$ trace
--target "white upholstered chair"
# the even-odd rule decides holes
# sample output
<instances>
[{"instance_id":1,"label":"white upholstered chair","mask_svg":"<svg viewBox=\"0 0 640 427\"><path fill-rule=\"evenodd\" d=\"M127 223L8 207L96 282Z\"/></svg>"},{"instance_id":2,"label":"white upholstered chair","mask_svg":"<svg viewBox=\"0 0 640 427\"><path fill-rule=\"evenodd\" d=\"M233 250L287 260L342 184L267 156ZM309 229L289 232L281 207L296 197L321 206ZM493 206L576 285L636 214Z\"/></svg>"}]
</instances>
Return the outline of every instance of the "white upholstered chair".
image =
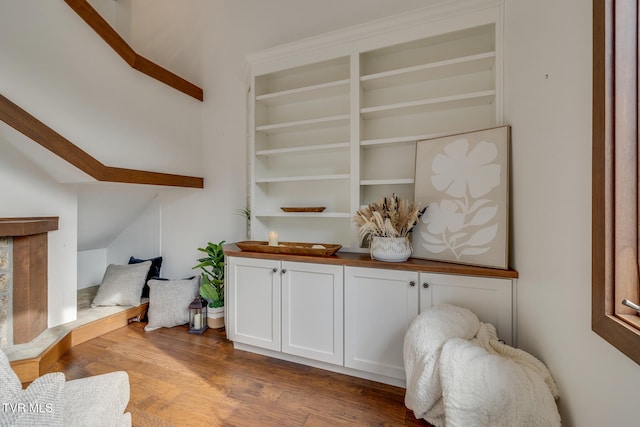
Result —
<instances>
[{"instance_id":1,"label":"white upholstered chair","mask_svg":"<svg viewBox=\"0 0 640 427\"><path fill-rule=\"evenodd\" d=\"M0 426L116 426L131 426L131 414L124 412L130 397L130 390L128 373L121 371L74 380L66 381L63 373L50 373L37 378L24 390L18 377L12 369L4 352L0 349Z\"/></svg>"}]
</instances>

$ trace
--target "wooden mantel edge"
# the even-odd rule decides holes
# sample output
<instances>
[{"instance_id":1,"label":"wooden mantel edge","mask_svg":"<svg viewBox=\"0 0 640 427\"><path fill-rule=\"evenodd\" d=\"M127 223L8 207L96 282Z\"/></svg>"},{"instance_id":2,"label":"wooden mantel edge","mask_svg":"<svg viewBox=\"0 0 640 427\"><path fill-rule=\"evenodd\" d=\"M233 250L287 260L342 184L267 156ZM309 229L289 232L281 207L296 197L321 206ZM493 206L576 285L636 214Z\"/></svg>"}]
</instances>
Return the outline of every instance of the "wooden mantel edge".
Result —
<instances>
[{"instance_id":1,"label":"wooden mantel edge","mask_svg":"<svg viewBox=\"0 0 640 427\"><path fill-rule=\"evenodd\" d=\"M125 183L168 186L195 188L204 188L204 180L200 177L196 177L111 167L103 164L65 138L61 135L2 95L0 95L0 120L6 123L10 126L95 179L99 181Z\"/></svg>"},{"instance_id":2,"label":"wooden mantel edge","mask_svg":"<svg viewBox=\"0 0 640 427\"><path fill-rule=\"evenodd\" d=\"M10 236L14 237L21 236L26 236L44 233L51 231L58 230L59 217L20 217L18 218L0 218L0 236Z\"/></svg>"},{"instance_id":3,"label":"wooden mantel edge","mask_svg":"<svg viewBox=\"0 0 640 427\"><path fill-rule=\"evenodd\" d=\"M65 3L73 10L126 62L134 69L198 100L203 102L203 90L194 84L182 78L136 53L126 42L94 8L85 0L65 0Z\"/></svg>"}]
</instances>

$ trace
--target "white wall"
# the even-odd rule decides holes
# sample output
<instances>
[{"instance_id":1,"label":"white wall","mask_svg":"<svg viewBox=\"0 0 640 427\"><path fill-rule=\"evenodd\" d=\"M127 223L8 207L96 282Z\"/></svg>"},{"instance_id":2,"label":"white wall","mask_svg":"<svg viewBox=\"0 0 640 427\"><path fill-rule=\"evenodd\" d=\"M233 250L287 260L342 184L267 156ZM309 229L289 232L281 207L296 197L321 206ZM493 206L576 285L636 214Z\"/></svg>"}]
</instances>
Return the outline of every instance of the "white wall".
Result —
<instances>
[{"instance_id":1,"label":"white wall","mask_svg":"<svg viewBox=\"0 0 640 427\"><path fill-rule=\"evenodd\" d=\"M156 198L143 209L136 217L116 238L107 248L107 264L127 264L131 256L140 259L147 259L161 255L161 207L157 198Z\"/></svg>"},{"instance_id":2,"label":"white wall","mask_svg":"<svg viewBox=\"0 0 640 427\"><path fill-rule=\"evenodd\" d=\"M205 40L202 36L208 20L206 15L202 13L205 3L209 0L127 0L130 4L130 20L136 24L131 26L130 41L137 53L145 57L150 58L185 79L199 86L203 84L203 48Z\"/></svg>"},{"instance_id":3,"label":"white wall","mask_svg":"<svg viewBox=\"0 0 640 427\"><path fill-rule=\"evenodd\" d=\"M103 278L106 268L110 264L127 264L131 256L141 259L147 259L161 255L161 208L156 198L150 203L145 206L143 211L138 214L118 235L106 248L78 251L78 289L94 286L100 284Z\"/></svg>"},{"instance_id":4,"label":"white wall","mask_svg":"<svg viewBox=\"0 0 640 427\"><path fill-rule=\"evenodd\" d=\"M45 175L29 160L7 143L0 133L0 217L51 216L59 216L59 230L48 232L48 326L53 326L76 319L76 257L77 233L76 229L77 219L76 215L77 205L75 193L64 186L52 182L49 176ZM5 123L0 123L3 131L7 131Z\"/></svg>"},{"instance_id":5,"label":"white wall","mask_svg":"<svg viewBox=\"0 0 640 427\"><path fill-rule=\"evenodd\" d=\"M209 242L245 240L245 220L233 211L246 206L247 183L247 146L246 101L248 88L243 79L244 55L258 50L347 26L380 18L390 14L423 6L428 3L423 0L407 0L400 2L377 0L302 2L287 0L262 1L258 0L241 1L217 0L204 3L205 24L202 36L204 41L203 84L205 95L202 120L203 151L205 187L203 191L189 193L183 191L161 194L163 217L163 273L169 277L184 277L192 273L191 268L199 254L196 249ZM135 46L144 52L144 46ZM134 20L133 29L139 25ZM341 13L333 13L339 9Z\"/></svg>"},{"instance_id":6,"label":"white wall","mask_svg":"<svg viewBox=\"0 0 640 427\"><path fill-rule=\"evenodd\" d=\"M640 380L640 367L591 331L591 130L592 2L581 0L523 2L515 0L507 0L505 38L505 118L512 126L513 152L513 264L521 276L517 283L518 341L520 347L535 354L549 366L560 388L560 406L564 426L638 425L636 397Z\"/></svg>"},{"instance_id":7,"label":"white wall","mask_svg":"<svg viewBox=\"0 0 640 427\"><path fill-rule=\"evenodd\" d=\"M92 6L138 54L149 59L185 79L199 86L203 82L202 65L204 40L202 36L203 29L206 24L206 17L202 12L206 0L102 0L88 0Z\"/></svg>"},{"instance_id":8,"label":"white wall","mask_svg":"<svg viewBox=\"0 0 640 427\"><path fill-rule=\"evenodd\" d=\"M155 186L118 183L92 183L74 185L78 198L78 250L83 251L108 247L139 214L152 204L162 190Z\"/></svg>"},{"instance_id":9,"label":"white wall","mask_svg":"<svg viewBox=\"0 0 640 427\"><path fill-rule=\"evenodd\" d=\"M128 0L123 0L119 1L113 0L88 0L88 2L97 12L105 20L113 27L124 40L129 41L130 27L130 21L119 19L119 11L122 7L122 3L130 1Z\"/></svg>"},{"instance_id":10,"label":"white wall","mask_svg":"<svg viewBox=\"0 0 640 427\"><path fill-rule=\"evenodd\" d=\"M107 248L98 249L82 251L78 251L77 258L77 288L81 289L94 286L100 284L104 276L107 263Z\"/></svg>"}]
</instances>

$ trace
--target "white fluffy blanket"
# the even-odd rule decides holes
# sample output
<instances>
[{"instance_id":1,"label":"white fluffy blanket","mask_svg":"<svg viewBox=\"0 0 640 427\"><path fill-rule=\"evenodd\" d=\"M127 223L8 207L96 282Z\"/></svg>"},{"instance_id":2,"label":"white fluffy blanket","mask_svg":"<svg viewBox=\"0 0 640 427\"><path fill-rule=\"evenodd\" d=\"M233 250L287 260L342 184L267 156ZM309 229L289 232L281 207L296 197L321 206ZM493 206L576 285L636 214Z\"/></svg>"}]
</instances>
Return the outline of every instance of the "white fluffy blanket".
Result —
<instances>
[{"instance_id":1,"label":"white fluffy blanket","mask_svg":"<svg viewBox=\"0 0 640 427\"><path fill-rule=\"evenodd\" d=\"M555 401L558 397L557 387L547 367L532 355L499 342L494 325L480 322L475 314L464 308L448 305L441 305L426 310L413 321L406 334L404 344L404 355L407 384L405 403L414 413L417 418L423 418L437 427L450 426L473 427L490 426L560 426L560 418Z\"/></svg>"}]
</instances>

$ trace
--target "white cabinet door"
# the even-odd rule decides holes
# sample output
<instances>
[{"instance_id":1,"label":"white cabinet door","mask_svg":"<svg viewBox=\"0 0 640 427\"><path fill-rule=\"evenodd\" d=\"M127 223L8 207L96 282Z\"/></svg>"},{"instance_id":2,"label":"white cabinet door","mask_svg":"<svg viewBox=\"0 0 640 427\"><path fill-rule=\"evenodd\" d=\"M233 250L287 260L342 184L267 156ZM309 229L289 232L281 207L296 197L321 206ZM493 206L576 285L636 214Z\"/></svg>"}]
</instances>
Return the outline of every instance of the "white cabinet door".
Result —
<instances>
[{"instance_id":1,"label":"white cabinet door","mask_svg":"<svg viewBox=\"0 0 640 427\"><path fill-rule=\"evenodd\" d=\"M229 317L228 322L230 340L273 350L281 351L281 300L280 261L272 260L232 257L228 257L228 288Z\"/></svg>"},{"instance_id":2,"label":"white cabinet door","mask_svg":"<svg viewBox=\"0 0 640 427\"><path fill-rule=\"evenodd\" d=\"M419 301L418 272L352 267L345 267L345 366L398 379L405 379L403 355L403 344L406 331L411 322L418 315Z\"/></svg>"},{"instance_id":3,"label":"white cabinet door","mask_svg":"<svg viewBox=\"0 0 640 427\"><path fill-rule=\"evenodd\" d=\"M339 365L343 364L343 266L293 262L282 262L282 352L290 354Z\"/></svg>"},{"instance_id":4,"label":"white cabinet door","mask_svg":"<svg viewBox=\"0 0 640 427\"><path fill-rule=\"evenodd\" d=\"M509 279L504 279L451 275L427 273L420 273L420 312L429 307L445 303L464 307L475 313L481 321L493 324L497 328L498 337L510 345L515 345L512 306L512 290L513 282Z\"/></svg>"}]
</instances>

